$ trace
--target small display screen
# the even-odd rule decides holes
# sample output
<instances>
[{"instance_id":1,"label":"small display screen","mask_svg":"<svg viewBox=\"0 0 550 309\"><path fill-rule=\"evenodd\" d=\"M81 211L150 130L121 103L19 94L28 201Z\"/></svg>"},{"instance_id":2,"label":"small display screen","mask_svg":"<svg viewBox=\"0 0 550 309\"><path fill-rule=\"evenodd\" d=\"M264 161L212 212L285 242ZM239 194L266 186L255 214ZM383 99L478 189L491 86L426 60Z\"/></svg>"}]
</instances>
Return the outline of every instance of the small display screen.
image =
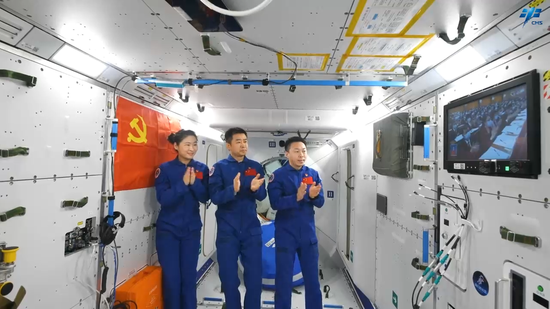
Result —
<instances>
[{"instance_id":1,"label":"small display screen","mask_svg":"<svg viewBox=\"0 0 550 309\"><path fill-rule=\"evenodd\" d=\"M448 146L449 160L454 161L503 160L523 161L528 159L527 148L527 85L523 84L494 94L448 110Z\"/></svg>"},{"instance_id":2,"label":"small display screen","mask_svg":"<svg viewBox=\"0 0 550 309\"><path fill-rule=\"evenodd\" d=\"M545 308L549 309L549 301L536 294L533 294L533 301Z\"/></svg>"}]
</instances>

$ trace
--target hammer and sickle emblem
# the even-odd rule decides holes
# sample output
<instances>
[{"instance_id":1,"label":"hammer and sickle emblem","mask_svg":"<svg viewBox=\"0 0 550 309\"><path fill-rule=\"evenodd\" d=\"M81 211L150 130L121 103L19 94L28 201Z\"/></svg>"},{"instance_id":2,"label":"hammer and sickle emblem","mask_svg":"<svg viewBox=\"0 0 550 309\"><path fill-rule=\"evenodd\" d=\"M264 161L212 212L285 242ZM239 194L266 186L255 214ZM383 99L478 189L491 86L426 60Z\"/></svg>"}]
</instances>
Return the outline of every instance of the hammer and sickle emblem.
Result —
<instances>
[{"instance_id":1,"label":"hammer and sickle emblem","mask_svg":"<svg viewBox=\"0 0 550 309\"><path fill-rule=\"evenodd\" d=\"M145 122L142 117L138 115L139 119L135 118L131 121L130 126L133 130L134 129L136 133L137 131L138 137L134 136L130 131L128 134L128 139L127 137L128 142L132 142L140 144L143 143L147 143L147 126ZM142 126L141 128L139 125L139 120L141 120Z\"/></svg>"}]
</instances>

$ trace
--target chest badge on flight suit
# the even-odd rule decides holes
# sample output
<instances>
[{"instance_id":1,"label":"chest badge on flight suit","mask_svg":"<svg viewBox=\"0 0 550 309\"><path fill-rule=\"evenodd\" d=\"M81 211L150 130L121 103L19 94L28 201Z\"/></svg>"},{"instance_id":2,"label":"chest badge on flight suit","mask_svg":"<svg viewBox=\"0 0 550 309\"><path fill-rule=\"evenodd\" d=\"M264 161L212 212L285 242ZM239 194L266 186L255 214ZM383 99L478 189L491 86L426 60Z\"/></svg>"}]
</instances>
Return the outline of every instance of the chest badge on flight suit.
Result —
<instances>
[{"instance_id":1,"label":"chest badge on flight suit","mask_svg":"<svg viewBox=\"0 0 550 309\"><path fill-rule=\"evenodd\" d=\"M249 167L245 172L245 176L256 176L257 173L255 169Z\"/></svg>"},{"instance_id":2,"label":"chest badge on flight suit","mask_svg":"<svg viewBox=\"0 0 550 309\"><path fill-rule=\"evenodd\" d=\"M302 180L302 182L308 185L312 185L313 183L313 178L311 176L307 177L309 175L305 174L306 178L305 176Z\"/></svg>"},{"instance_id":3,"label":"chest badge on flight suit","mask_svg":"<svg viewBox=\"0 0 550 309\"><path fill-rule=\"evenodd\" d=\"M203 172L199 171L198 171L196 172L195 173L195 177L200 180L203 180Z\"/></svg>"}]
</instances>

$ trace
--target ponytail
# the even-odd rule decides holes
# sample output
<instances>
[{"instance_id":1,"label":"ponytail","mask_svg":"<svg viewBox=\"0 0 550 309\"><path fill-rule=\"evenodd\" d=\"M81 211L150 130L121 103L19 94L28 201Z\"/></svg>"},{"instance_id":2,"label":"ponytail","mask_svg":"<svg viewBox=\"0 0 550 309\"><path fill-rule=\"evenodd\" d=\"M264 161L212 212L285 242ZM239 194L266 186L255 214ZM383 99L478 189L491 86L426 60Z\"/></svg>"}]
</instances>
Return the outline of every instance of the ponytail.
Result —
<instances>
[{"instance_id":1,"label":"ponytail","mask_svg":"<svg viewBox=\"0 0 550 309\"><path fill-rule=\"evenodd\" d=\"M167 139L171 144L175 144L179 145L183 139L184 139L189 136L195 136L193 137L197 138L197 136L195 132L191 130L187 130L181 129L181 130L175 133L171 133L168 137Z\"/></svg>"}]
</instances>

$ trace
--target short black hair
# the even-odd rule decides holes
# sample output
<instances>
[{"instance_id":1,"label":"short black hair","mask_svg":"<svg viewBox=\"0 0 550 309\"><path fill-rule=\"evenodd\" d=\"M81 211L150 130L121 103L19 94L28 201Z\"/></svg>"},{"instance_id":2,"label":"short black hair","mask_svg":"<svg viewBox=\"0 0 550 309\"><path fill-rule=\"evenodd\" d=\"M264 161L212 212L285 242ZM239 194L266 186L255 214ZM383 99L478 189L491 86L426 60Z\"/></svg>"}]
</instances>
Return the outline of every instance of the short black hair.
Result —
<instances>
[{"instance_id":1,"label":"short black hair","mask_svg":"<svg viewBox=\"0 0 550 309\"><path fill-rule=\"evenodd\" d=\"M289 151L292 144L298 142L300 142L306 145L306 142L304 138L297 136L292 137L288 138L286 142L285 143L285 151Z\"/></svg>"},{"instance_id":2,"label":"short black hair","mask_svg":"<svg viewBox=\"0 0 550 309\"><path fill-rule=\"evenodd\" d=\"M225 133L225 142L230 144L232 141L234 135L239 134L246 134L244 135L248 137L247 132L243 129L239 127L235 127L228 129Z\"/></svg>"},{"instance_id":3,"label":"short black hair","mask_svg":"<svg viewBox=\"0 0 550 309\"><path fill-rule=\"evenodd\" d=\"M168 140L171 144L175 144L174 143L178 145L180 144L182 140L189 136L195 136L193 137L197 138L197 136L195 132L191 130L187 130L181 129L181 130L175 133L171 133L168 137Z\"/></svg>"}]
</instances>

